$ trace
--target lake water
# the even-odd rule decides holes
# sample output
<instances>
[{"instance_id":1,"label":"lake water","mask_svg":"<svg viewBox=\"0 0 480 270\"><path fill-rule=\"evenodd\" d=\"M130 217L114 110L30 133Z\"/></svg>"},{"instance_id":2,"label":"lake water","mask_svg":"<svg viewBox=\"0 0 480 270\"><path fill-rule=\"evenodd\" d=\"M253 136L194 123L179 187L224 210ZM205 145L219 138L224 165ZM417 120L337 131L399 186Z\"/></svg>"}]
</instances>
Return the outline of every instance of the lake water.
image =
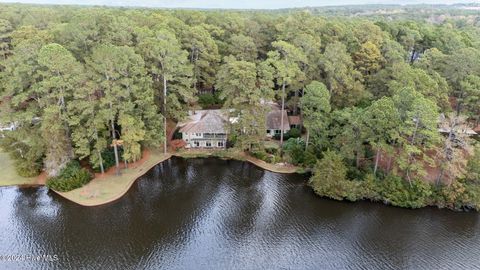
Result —
<instances>
[{"instance_id":1,"label":"lake water","mask_svg":"<svg viewBox=\"0 0 480 270\"><path fill-rule=\"evenodd\" d=\"M79 206L41 188L20 189L15 187L0 188L0 269L469 269L480 268L480 215L432 208L416 210L401 209L368 202L350 203L332 201L317 197L306 184L307 177L300 175L284 175L264 171L248 163L215 159L189 159L173 158L157 166L135 183L127 194L116 202L92 208ZM29 258L13 262L1 257L7 255L51 255L54 262Z\"/></svg>"}]
</instances>

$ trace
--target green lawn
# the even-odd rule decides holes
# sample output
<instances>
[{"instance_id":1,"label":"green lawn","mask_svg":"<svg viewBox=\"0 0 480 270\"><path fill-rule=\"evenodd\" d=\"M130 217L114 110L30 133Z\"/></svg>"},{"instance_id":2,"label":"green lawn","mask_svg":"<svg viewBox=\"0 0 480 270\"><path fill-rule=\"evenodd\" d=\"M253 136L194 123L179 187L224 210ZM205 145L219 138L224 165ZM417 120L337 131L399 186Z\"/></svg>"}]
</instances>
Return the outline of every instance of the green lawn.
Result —
<instances>
[{"instance_id":1,"label":"green lawn","mask_svg":"<svg viewBox=\"0 0 480 270\"><path fill-rule=\"evenodd\" d=\"M35 184L37 179L35 178L37 177L29 178L22 177L17 174L13 165L13 161L9 158L8 154L1 151L0 152L0 186L22 185L27 184Z\"/></svg>"},{"instance_id":2,"label":"green lawn","mask_svg":"<svg viewBox=\"0 0 480 270\"><path fill-rule=\"evenodd\" d=\"M134 167L130 167L122 170L122 176L108 175L108 174L102 177L96 178L83 187L67 192L57 192L57 193L70 200L81 205L88 206L95 206L105 204L116 200L125 194L136 180L157 164L171 157L170 153L165 155L163 153L153 151L146 161Z\"/></svg>"}]
</instances>

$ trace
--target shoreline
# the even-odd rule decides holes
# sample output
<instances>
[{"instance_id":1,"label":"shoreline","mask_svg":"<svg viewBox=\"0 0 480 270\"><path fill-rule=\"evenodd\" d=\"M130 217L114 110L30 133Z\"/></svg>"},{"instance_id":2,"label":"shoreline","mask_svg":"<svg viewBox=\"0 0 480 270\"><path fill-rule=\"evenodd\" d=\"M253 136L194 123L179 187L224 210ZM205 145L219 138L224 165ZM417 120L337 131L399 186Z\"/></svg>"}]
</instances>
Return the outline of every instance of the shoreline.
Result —
<instances>
[{"instance_id":1,"label":"shoreline","mask_svg":"<svg viewBox=\"0 0 480 270\"><path fill-rule=\"evenodd\" d=\"M302 173L305 171L303 168L288 164L288 166L283 165L271 164L248 155L243 152L232 152L227 150L211 151L204 151L198 150L196 151L188 151L173 153L172 156L180 157L188 159L191 158L200 158L211 157L248 162L260 168L261 169L275 173L289 174L296 173Z\"/></svg>"},{"instance_id":2,"label":"shoreline","mask_svg":"<svg viewBox=\"0 0 480 270\"><path fill-rule=\"evenodd\" d=\"M91 180L88 184L78 189L66 192L61 192L50 189L52 191L65 199L80 205L83 206L91 207L103 205L113 202L119 199L125 195L130 189L133 184L150 170L154 167L163 162L171 158L173 156L169 153L163 156L163 157L152 160L145 161L144 165L150 161L151 162L144 167L141 167L135 174L131 176L124 172L123 171L122 175L128 175L128 181L125 183L118 183L122 185L121 189L110 196L109 197L99 201L95 201L96 198L89 198L81 200L77 197L72 196L72 192L82 192L78 190L84 189L88 189L90 184L94 181L101 182L109 179L101 178L95 178ZM112 180L113 181L117 182L116 175Z\"/></svg>"},{"instance_id":3,"label":"shoreline","mask_svg":"<svg viewBox=\"0 0 480 270\"><path fill-rule=\"evenodd\" d=\"M221 150L219 151L188 151L173 153L161 154L155 153L141 164L135 167L124 170L121 176L101 177L97 177L93 179L86 185L80 188L66 192L61 192L50 189L55 193L67 200L82 206L91 207L104 205L115 201L121 198L129 191L133 184L150 170L159 164L170 159L173 156L187 159L211 157L248 162L256 166L261 169L275 173L291 174L294 173L302 173L301 168L291 165L286 166L284 165L270 164L249 156L242 152L234 152ZM108 187L112 185L116 188L116 190ZM43 186L40 184L38 187Z\"/></svg>"},{"instance_id":4,"label":"shoreline","mask_svg":"<svg viewBox=\"0 0 480 270\"><path fill-rule=\"evenodd\" d=\"M133 184L154 167L174 157L178 157L186 159L209 158L215 158L227 160L235 160L249 163L263 170L275 173L287 174L298 173L300 174L308 172L306 169L292 165L271 164L255 158L243 152L222 150L218 151L204 150L199 150L191 151L191 150L165 154L149 150L146 150L146 155L145 159L141 164L137 164L125 169L120 176L111 175L102 176L94 178L86 185L80 188L66 192L61 192L49 189L61 197L76 204L86 207L92 207L105 205L118 200L124 196L131 188ZM430 204L417 208L404 207L396 205L384 200L374 200L366 198L357 201L341 200L337 200L314 193L320 198L343 202L349 202L353 203L361 201L365 201L375 203L380 203L386 206L407 209L420 209L430 207L441 209L448 209L457 212L468 212L469 210L460 210L434 204ZM86 197L81 195L83 191L91 189L93 185L97 185L105 191L110 191L109 197L104 198L100 198L95 195ZM17 184L1 186L0 187L10 187L15 186L19 188L36 188L44 186L45 184L34 183L36 184ZM108 185L104 185L104 181L109 181L119 190L110 189ZM109 169L114 171L114 168Z\"/></svg>"}]
</instances>

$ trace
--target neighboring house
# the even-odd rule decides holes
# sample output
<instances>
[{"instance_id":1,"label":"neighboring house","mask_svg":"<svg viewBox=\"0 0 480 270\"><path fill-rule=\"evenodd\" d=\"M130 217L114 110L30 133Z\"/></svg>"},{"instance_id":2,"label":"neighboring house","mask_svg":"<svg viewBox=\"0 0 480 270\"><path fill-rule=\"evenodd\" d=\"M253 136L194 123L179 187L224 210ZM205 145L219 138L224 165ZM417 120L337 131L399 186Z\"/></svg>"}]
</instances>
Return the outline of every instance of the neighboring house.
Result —
<instances>
[{"instance_id":1,"label":"neighboring house","mask_svg":"<svg viewBox=\"0 0 480 270\"><path fill-rule=\"evenodd\" d=\"M227 139L228 129L227 122L228 124L228 119L222 110L198 110L194 112L191 111L187 121L178 124L179 132L182 133L182 139L187 143L186 148L225 148Z\"/></svg>"},{"instance_id":2,"label":"neighboring house","mask_svg":"<svg viewBox=\"0 0 480 270\"><path fill-rule=\"evenodd\" d=\"M295 129L300 129L301 125L301 117L298 115L294 116L293 114L292 116L288 116L289 126L290 124L290 129L297 128Z\"/></svg>"},{"instance_id":3,"label":"neighboring house","mask_svg":"<svg viewBox=\"0 0 480 270\"><path fill-rule=\"evenodd\" d=\"M176 125L182 135L182 139L186 144L185 148L225 148L229 131L229 123L235 123L239 120L233 117L229 119L224 110L198 110L194 112L190 111L187 120ZM298 128L301 124L301 120L299 116L288 116L287 111L283 110L284 123L281 129L281 123L282 111L272 104L271 111L267 113L266 122L266 137L273 137L281 134L281 130L283 129L284 133L288 132L291 128Z\"/></svg>"},{"instance_id":4,"label":"neighboring house","mask_svg":"<svg viewBox=\"0 0 480 270\"><path fill-rule=\"evenodd\" d=\"M281 134L281 133L282 128L284 132L285 133L290 130L290 125L288 117L287 112L286 110L280 111L282 110L272 110L267 114L266 125L266 136L268 137L272 137L276 135L277 134ZM284 123L283 121L283 129L282 127L281 123L282 114L283 112Z\"/></svg>"},{"instance_id":5,"label":"neighboring house","mask_svg":"<svg viewBox=\"0 0 480 270\"><path fill-rule=\"evenodd\" d=\"M12 131L16 129L17 127L18 126L14 123L9 123L11 124L5 124L7 125L0 124L0 131Z\"/></svg>"},{"instance_id":6,"label":"neighboring house","mask_svg":"<svg viewBox=\"0 0 480 270\"><path fill-rule=\"evenodd\" d=\"M455 128L454 132L458 134L463 134L470 137L471 136L475 136L480 134L473 127L473 129L464 124L463 125L459 125ZM447 120L445 115L444 114L440 114L438 122L439 124L438 132L446 136L448 136L451 130L451 128L447 125L442 125L443 122L444 124Z\"/></svg>"},{"instance_id":7,"label":"neighboring house","mask_svg":"<svg viewBox=\"0 0 480 270\"><path fill-rule=\"evenodd\" d=\"M267 114L266 125L266 137L272 137L276 135L280 135L282 129L280 128L281 124L281 118L282 114L281 112L281 108L279 104L271 100L267 101L262 100L262 103L270 108L270 110ZM283 129L284 133L288 132L291 128L301 128L301 120L300 116L289 116L286 110L283 111L284 122Z\"/></svg>"},{"instance_id":8,"label":"neighboring house","mask_svg":"<svg viewBox=\"0 0 480 270\"><path fill-rule=\"evenodd\" d=\"M474 136L478 134L472 129L470 128L460 128L456 130L457 131L453 130L457 133L464 134L468 136ZM447 127L448 128L439 128L438 131L443 134L448 135L450 133L451 129Z\"/></svg>"}]
</instances>

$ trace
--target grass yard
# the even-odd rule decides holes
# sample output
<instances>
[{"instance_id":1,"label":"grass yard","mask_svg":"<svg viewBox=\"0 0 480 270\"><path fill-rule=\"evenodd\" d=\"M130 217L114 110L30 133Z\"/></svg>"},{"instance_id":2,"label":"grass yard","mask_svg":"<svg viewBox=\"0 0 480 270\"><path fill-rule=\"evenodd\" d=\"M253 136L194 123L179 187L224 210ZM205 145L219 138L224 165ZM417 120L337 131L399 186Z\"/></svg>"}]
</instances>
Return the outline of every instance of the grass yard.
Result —
<instances>
[{"instance_id":1,"label":"grass yard","mask_svg":"<svg viewBox=\"0 0 480 270\"><path fill-rule=\"evenodd\" d=\"M176 156L187 158L192 158L215 157L229 159L233 159L243 161L247 161L265 170L278 173L302 173L305 171L301 168L290 164L271 164L258 159L249 155L244 152L232 149L224 150L200 149L191 149L187 150L182 150L173 154Z\"/></svg>"},{"instance_id":2,"label":"grass yard","mask_svg":"<svg viewBox=\"0 0 480 270\"><path fill-rule=\"evenodd\" d=\"M128 169L122 169L122 173L120 176L116 176L114 172L115 168L111 168L104 176L99 175L86 185L80 188L67 192L56 192L60 195L78 204L85 206L96 206L108 203L116 200L123 196L130 188L133 183L157 164L171 157L170 154L164 154L158 151L149 151L149 154L140 161L134 164L129 165Z\"/></svg>"},{"instance_id":3,"label":"grass yard","mask_svg":"<svg viewBox=\"0 0 480 270\"><path fill-rule=\"evenodd\" d=\"M67 199L83 206L96 206L108 203L116 200L123 196L130 188L135 181L153 167L159 163L170 158L172 154L164 154L158 150L149 150L144 153L144 157L139 161L128 166L128 169L122 169L122 175L116 176L114 172L114 168L110 168L104 175L97 174L93 180L83 187L67 192L55 192ZM233 150L182 150L173 155L186 158L213 157L241 160L250 162L266 170L281 173L294 173L299 171L298 167L292 165L274 164L269 164L260 160L253 158L242 152Z\"/></svg>"},{"instance_id":4,"label":"grass yard","mask_svg":"<svg viewBox=\"0 0 480 270\"><path fill-rule=\"evenodd\" d=\"M37 177L28 178L22 177L17 174L13 165L13 161L12 161L7 153L0 151L0 186L23 185L29 185L37 183Z\"/></svg>"}]
</instances>

